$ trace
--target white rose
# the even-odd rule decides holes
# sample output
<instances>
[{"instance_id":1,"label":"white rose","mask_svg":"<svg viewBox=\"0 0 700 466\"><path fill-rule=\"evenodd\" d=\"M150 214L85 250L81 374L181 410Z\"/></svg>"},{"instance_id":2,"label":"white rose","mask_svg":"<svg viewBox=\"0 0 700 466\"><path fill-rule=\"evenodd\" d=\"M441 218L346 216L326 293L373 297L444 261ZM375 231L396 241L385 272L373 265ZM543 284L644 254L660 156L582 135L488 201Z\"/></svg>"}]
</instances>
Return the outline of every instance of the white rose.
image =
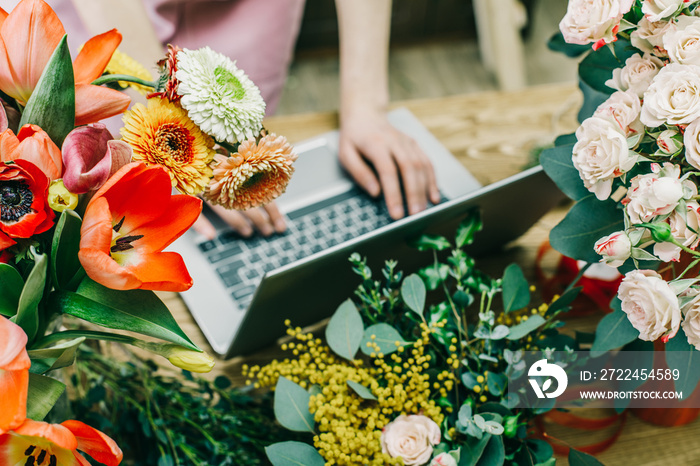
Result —
<instances>
[{"instance_id":1,"label":"white rose","mask_svg":"<svg viewBox=\"0 0 700 466\"><path fill-rule=\"evenodd\" d=\"M669 155L673 155L680 151L683 147L683 137L678 131L669 129L661 132L657 137L656 142L659 147L659 150L664 154Z\"/></svg>"},{"instance_id":2,"label":"white rose","mask_svg":"<svg viewBox=\"0 0 700 466\"><path fill-rule=\"evenodd\" d=\"M641 103L637 94L631 91L618 91L614 93L596 109L594 115L603 118L607 118L618 125L622 131L627 136L645 131L639 118L641 107Z\"/></svg>"},{"instance_id":3,"label":"white rose","mask_svg":"<svg viewBox=\"0 0 700 466\"><path fill-rule=\"evenodd\" d=\"M629 35L633 46L643 51L643 52L652 54L663 57L667 56L667 52L663 46L663 38L666 33L675 30L675 23L668 21L661 21L651 22L646 18L642 18L638 23L638 27Z\"/></svg>"},{"instance_id":4,"label":"white rose","mask_svg":"<svg viewBox=\"0 0 700 466\"><path fill-rule=\"evenodd\" d=\"M634 0L570 0L567 8L567 12L559 26L566 42L576 44L587 44L593 42L596 49L607 43L615 42L620 20L623 15L629 11Z\"/></svg>"},{"instance_id":5,"label":"white rose","mask_svg":"<svg viewBox=\"0 0 700 466\"><path fill-rule=\"evenodd\" d=\"M697 120L686 127L683 137L683 141L685 146L685 157L688 163L700 171L700 120Z\"/></svg>"},{"instance_id":6,"label":"white rose","mask_svg":"<svg viewBox=\"0 0 700 466\"><path fill-rule=\"evenodd\" d=\"M652 221L655 217L665 215L672 212L684 196L684 186L692 190L692 182L680 182L680 167L667 162L663 167L656 163L652 164L652 173L640 175L633 178L626 197L622 202L632 223L646 223Z\"/></svg>"},{"instance_id":7,"label":"white rose","mask_svg":"<svg viewBox=\"0 0 700 466\"><path fill-rule=\"evenodd\" d=\"M683 125L691 123L700 117L700 66L671 63L663 68L654 78L644 95L640 120L649 127L657 127L665 123L673 125Z\"/></svg>"},{"instance_id":8,"label":"white rose","mask_svg":"<svg viewBox=\"0 0 700 466\"><path fill-rule=\"evenodd\" d=\"M689 201L687 204L687 212L685 216L682 215L675 210L671 214L668 219L672 235L675 240L684 246L692 249L696 249L700 241L696 232L700 231L700 205L695 201ZM681 248L670 242L664 242L654 244L654 254L664 262L677 261L680 259Z\"/></svg>"},{"instance_id":9,"label":"white rose","mask_svg":"<svg viewBox=\"0 0 700 466\"><path fill-rule=\"evenodd\" d=\"M394 458L401 457L406 466L417 465L424 465L429 461L433 451L433 446L439 444L441 435L439 426L431 419L422 415L401 415L383 429L381 439L382 451Z\"/></svg>"},{"instance_id":10,"label":"white rose","mask_svg":"<svg viewBox=\"0 0 700 466\"><path fill-rule=\"evenodd\" d=\"M677 12L685 0L643 0L642 8L642 12L649 21L654 22L667 18Z\"/></svg>"},{"instance_id":11,"label":"white rose","mask_svg":"<svg viewBox=\"0 0 700 466\"><path fill-rule=\"evenodd\" d=\"M595 252L603 257L600 261L612 267L619 267L630 257L632 245L629 236L623 231L618 231L602 238L595 243L594 248Z\"/></svg>"},{"instance_id":12,"label":"white rose","mask_svg":"<svg viewBox=\"0 0 700 466\"><path fill-rule=\"evenodd\" d=\"M454 457L447 453L442 453L437 456L431 461L430 466L457 466L457 462Z\"/></svg>"},{"instance_id":13,"label":"white rose","mask_svg":"<svg viewBox=\"0 0 700 466\"><path fill-rule=\"evenodd\" d=\"M594 116L585 120L576 132L577 141L573 149L573 163L588 190L594 193L598 199L603 200L607 199L611 193L613 179L630 170L636 164L637 155L628 149L626 136L617 124L607 119Z\"/></svg>"},{"instance_id":14,"label":"white rose","mask_svg":"<svg viewBox=\"0 0 700 466\"><path fill-rule=\"evenodd\" d=\"M653 341L665 335L669 337L674 336L680 326L681 316L678 300L668 283L661 278L656 272L648 270L634 270L627 273L620 284L618 295L622 303L621 308L627 315L632 326L640 332L639 339Z\"/></svg>"},{"instance_id":15,"label":"white rose","mask_svg":"<svg viewBox=\"0 0 700 466\"><path fill-rule=\"evenodd\" d=\"M625 61L625 66L621 68L614 68L612 79L608 80L605 84L610 87L622 91L630 90L641 98L653 79L658 73L663 66L663 62L658 58L646 52L643 56L639 54L634 54Z\"/></svg>"},{"instance_id":16,"label":"white rose","mask_svg":"<svg viewBox=\"0 0 700 466\"><path fill-rule=\"evenodd\" d=\"M696 349L700 350L700 295L697 298L683 308L684 319L681 325L687 338L689 344L693 345ZM689 289L693 291L693 293L697 293L697 290Z\"/></svg>"},{"instance_id":17,"label":"white rose","mask_svg":"<svg viewBox=\"0 0 700 466\"><path fill-rule=\"evenodd\" d=\"M667 51L669 59L673 63L700 65L700 18L688 16L679 16L676 21L676 29L664 35L663 40L664 47Z\"/></svg>"}]
</instances>

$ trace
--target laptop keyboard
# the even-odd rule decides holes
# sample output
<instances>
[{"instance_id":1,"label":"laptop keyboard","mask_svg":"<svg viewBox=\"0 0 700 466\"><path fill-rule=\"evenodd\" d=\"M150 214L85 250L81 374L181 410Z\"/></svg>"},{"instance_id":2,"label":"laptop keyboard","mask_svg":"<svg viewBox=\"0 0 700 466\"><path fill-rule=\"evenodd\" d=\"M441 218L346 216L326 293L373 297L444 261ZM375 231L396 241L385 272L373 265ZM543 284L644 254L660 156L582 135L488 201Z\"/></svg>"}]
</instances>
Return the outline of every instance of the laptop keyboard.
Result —
<instances>
[{"instance_id":1,"label":"laptop keyboard","mask_svg":"<svg viewBox=\"0 0 700 466\"><path fill-rule=\"evenodd\" d=\"M385 225L392 221L382 199L375 200L355 189L316 204L288 214L287 232L267 238L256 236L246 240L233 231L226 232L215 239L197 245L215 268L240 310L245 310L251 302L255 290L265 273L369 232Z\"/></svg>"}]
</instances>

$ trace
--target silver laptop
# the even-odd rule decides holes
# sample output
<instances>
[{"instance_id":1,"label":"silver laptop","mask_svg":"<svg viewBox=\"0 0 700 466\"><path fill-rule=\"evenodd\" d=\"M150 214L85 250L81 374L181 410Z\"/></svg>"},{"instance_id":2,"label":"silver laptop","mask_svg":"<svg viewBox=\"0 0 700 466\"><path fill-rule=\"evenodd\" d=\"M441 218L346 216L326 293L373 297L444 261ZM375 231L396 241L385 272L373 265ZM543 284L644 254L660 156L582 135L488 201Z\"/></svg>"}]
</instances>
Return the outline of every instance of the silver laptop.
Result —
<instances>
[{"instance_id":1,"label":"silver laptop","mask_svg":"<svg viewBox=\"0 0 700 466\"><path fill-rule=\"evenodd\" d=\"M286 193L276 201L287 218L287 233L267 238L260 237L244 240L213 216L219 235L215 240L207 240L191 230L174 244L174 249L182 254L194 279L194 286L182 295L191 312L214 351L225 358L251 352L270 344L285 333L284 319L290 319L294 326L304 326L330 316L341 302L350 297L359 280L352 273L348 258L353 251L369 258L369 265L378 271L386 259L398 259L400 269L412 270L431 261L433 257L407 247L407 240L426 232L437 232L453 235L457 225L471 210L486 202L490 205L483 213L486 230L478 244L484 249L502 244L520 235L563 196L538 167L516 177L483 189L475 179L407 109L399 109L389 113L389 120L395 127L413 137L432 161L443 202L419 214L392 222L382 199L373 199L358 189L341 168L337 156L338 132L332 132L295 146L299 155L294 175ZM537 193L529 203L523 193Z\"/></svg>"}]
</instances>

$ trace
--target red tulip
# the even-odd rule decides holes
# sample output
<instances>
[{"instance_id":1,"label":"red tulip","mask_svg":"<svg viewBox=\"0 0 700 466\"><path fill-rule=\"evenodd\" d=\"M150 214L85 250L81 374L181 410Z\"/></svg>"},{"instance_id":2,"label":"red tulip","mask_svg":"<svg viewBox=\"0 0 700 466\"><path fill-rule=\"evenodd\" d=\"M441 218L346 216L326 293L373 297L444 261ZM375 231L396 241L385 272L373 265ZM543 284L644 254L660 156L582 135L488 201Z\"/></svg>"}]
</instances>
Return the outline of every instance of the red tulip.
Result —
<instances>
[{"instance_id":1,"label":"red tulip","mask_svg":"<svg viewBox=\"0 0 700 466\"><path fill-rule=\"evenodd\" d=\"M24 422L26 411L29 370L31 363L26 350L27 336L19 326L0 316L0 394L0 433L16 428Z\"/></svg>"}]
</instances>

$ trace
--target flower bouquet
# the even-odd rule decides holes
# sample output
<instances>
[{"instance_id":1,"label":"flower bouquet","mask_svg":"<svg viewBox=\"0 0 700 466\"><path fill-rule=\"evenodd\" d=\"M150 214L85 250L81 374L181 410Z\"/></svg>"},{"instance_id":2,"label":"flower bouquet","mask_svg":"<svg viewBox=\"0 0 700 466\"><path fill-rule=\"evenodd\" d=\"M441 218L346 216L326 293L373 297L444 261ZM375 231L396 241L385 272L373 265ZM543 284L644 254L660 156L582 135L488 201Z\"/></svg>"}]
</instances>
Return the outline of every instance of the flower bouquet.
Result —
<instances>
[{"instance_id":1,"label":"flower bouquet","mask_svg":"<svg viewBox=\"0 0 700 466\"><path fill-rule=\"evenodd\" d=\"M560 314L565 311L581 289L572 288L549 304L531 307L531 288L516 264L507 267L502 279L491 279L474 267L474 261L463 250L481 226L477 214L463 221L453 241L438 236L424 236L415 243L420 250L433 252L434 264L404 278L395 261L387 261L380 277L376 277L357 253L349 258L361 281L353 299L344 301L333 315L325 331L326 342L287 323L291 341L281 346L291 357L265 365L242 368L254 387L275 387L274 409L277 420L289 430L308 433L309 442L279 442L265 449L272 465L383 465L387 464L424 465L554 465L553 447L533 434L530 422L538 414L552 408L553 404L537 409L515 409L518 394L507 392L508 380L522 376L527 370L523 356L526 351L544 349L572 352L579 347L575 340L558 332ZM590 456L572 449L572 465L594 464ZM478 309L478 319L467 317L474 308Z\"/></svg>"},{"instance_id":2,"label":"flower bouquet","mask_svg":"<svg viewBox=\"0 0 700 466\"><path fill-rule=\"evenodd\" d=\"M618 269L624 277L612 307L615 311L603 318L597 328L593 351L608 351L637 341L637 348L651 349L653 340L666 349L666 362L670 368L682 368L686 375L675 381L675 390L691 393L697 385L700 363L694 352L700 348L700 286L697 266L700 262L700 208L698 190L700 165L700 2L686 0L602 1L570 0L566 15L560 25L561 31L549 45L572 56L586 55L579 64L580 86L585 97L579 117L582 123L575 134L558 137L554 148L546 150L540 158L546 172L568 196L576 202L563 221L551 231L551 244L566 256L591 263L598 260Z\"/></svg>"},{"instance_id":3,"label":"flower bouquet","mask_svg":"<svg viewBox=\"0 0 700 466\"><path fill-rule=\"evenodd\" d=\"M293 170L294 153L284 138L266 133L261 126L265 106L256 87L231 61L207 48L195 51L170 49L159 79L152 83L137 75L103 74L106 67L119 68L112 58L122 37L115 29L90 39L72 62L61 21L43 0L23 0L9 14L0 8L0 316L0 464L49 465L89 464L78 450L107 465L119 464L123 455L114 440L75 419L52 425L42 421L64 391L65 385L50 374L74 363L79 345L90 339L127 343L168 358L173 364L192 371L210 371L215 361L199 349L183 332L153 290L184 291L193 283L180 255L163 250L195 223L203 202L193 195L200 194L224 207L242 209L266 203L283 191ZM125 112L131 99L113 87L133 84L149 90L148 106L138 105L124 114L123 140L115 140L99 120ZM185 194L173 195L173 187Z\"/></svg>"}]
</instances>

